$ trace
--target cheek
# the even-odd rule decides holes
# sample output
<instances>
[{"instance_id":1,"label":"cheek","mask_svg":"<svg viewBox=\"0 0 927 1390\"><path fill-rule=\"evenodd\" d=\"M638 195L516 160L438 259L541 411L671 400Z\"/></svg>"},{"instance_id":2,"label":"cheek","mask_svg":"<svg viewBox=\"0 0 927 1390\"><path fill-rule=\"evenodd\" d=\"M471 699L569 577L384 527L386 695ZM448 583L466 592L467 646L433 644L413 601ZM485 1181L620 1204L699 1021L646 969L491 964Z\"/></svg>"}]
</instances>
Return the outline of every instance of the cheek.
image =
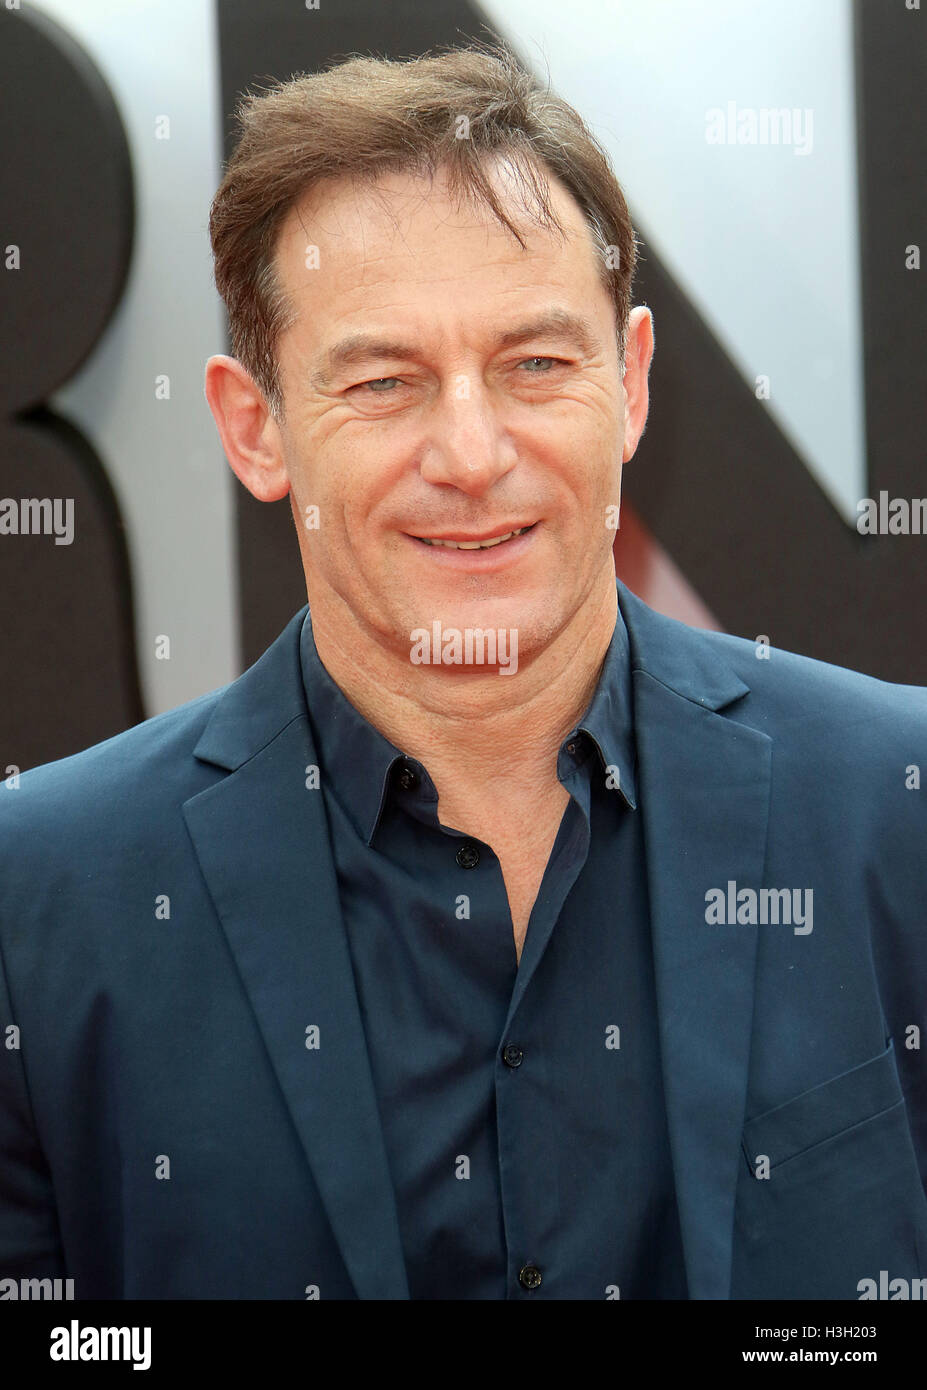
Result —
<instances>
[{"instance_id":1,"label":"cheek","mask_svg":"<svg viewBox=\"0 0 927 1390\"><path fill-rule=\"evenodd\" d=\"M396 493L382 474L360 469L346 469L334 485L330 487L326 509L329 518L328 543L331 550L339 554L342 564L367 567L374 564L384 548L392 548L396 545L395 528L397 514L402 514L402 509L390 504Z\"/></svg>"},{"instance_id":2,"label":"cheek","mask_svg":"<svg viewBox=\"0 0 927 1390\"><path fill-rule=\"evenodd\" d=\"M369 548L377 509L385 494L386 482L382 448L371 440L350 439L340 430L328 438L321 438L317 423L315 430L308 426L299 433L298 445L291 439L286 459L296 508L304 516L308 507L318 508L317 525L308 536L312 556L317 562L342 571L357 564L357 554Z\"/></svg>"},{"instance_id":3,"label":"cheek","mask_svg":"<svg viewBox=\"0 0 927 1390\"><path fill-rule=\"evenodd\" d=\"M418 440L412 439L408 444L382 431L356 440L329 460L332 501L355 532L358 541L367 544L374 538L382 539L383 528L394 529L397 517L405 518L416 510L407 503L422 485L412 461L418 454Z\"/></svg>"},{"instance_id":4,"label":"cheek","mask_svg":"<svg viewBox=\"0 0 927 1390\"><path fill-rule=\"evenodd\" d=\"M343 529L346 515L356 515L362 511L365 486L363 472L348 453L333 447L313 449L311 442L304 450L300 463L300 494L303 501L317 504L333 529Z\"/></svg>"},{"instance_id":5,"label":"cheek","mask_svg":"<svg viewBox=\"0 0 927 1390\"><path fill-rule=\"evenodd\" d=\"M565 420L555 439L547 433L541 447L550 450L553 446L562 461L562 473L581 491L593 492L603 486L610 486L620 463L623 440L622 421L613 408L605 409L600 406L586 406L573 412L571 418Z\"/></svg>"},{"instance_id":6,"label":"cheek","mask_svg":"<svg viewBox=\"0 0 927 1390\"><path fill-rule=\"evenodd\" d=\"M574 506L585 515L590 511L613 501L620 482L620 454L604 451L601 436L587 440L587 449L574 456L561 474L562 482L572 497Z\"/></svg>"}]
</instances>

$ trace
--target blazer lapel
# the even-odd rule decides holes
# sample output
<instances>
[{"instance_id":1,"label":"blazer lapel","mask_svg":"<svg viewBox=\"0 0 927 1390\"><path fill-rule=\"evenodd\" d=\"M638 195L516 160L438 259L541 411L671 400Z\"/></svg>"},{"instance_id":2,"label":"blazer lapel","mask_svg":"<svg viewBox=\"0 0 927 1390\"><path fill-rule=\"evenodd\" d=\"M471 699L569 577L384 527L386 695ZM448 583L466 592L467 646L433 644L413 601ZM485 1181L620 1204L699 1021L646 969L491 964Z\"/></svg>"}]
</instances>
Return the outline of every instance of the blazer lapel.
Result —
<instances>
[{"instance_id":1,"label":"blazer lapel","mask_svg":"<svg viewBox=\"0 0 927 1390\"><path fill-rule=\"evenodd\" d=\"M223 694L194 752L197 757L227 770L230 774L184 803L184 814L203 872L347 1268L360 1299L405 1299L409 1297L395 1201L340 906L321 790L307 788L307 768L317 763L306 714L298 647L304 607L262 658ZM318 1028L318 1047L307 1048L307 1028Z\"/></svg>"},{"instance_id":2,"label":"blazer lapel","mask_svg":"<svg viewBox=\"0 0 927 1390\"><path fill-rule=\"evenodd\" d=\"M707 925L705 892L713 888L762 886L770 788L771 739L719 712L750 690L719 655L716 639L656 614L619 583L619 600L630 640L641 811L644 823L665 1097L690 1295L694 1299L727 1299L730 1288L735 1192L740 1163L752 1025L757 927L742 925Z\"/></svg>"}]
</instances>

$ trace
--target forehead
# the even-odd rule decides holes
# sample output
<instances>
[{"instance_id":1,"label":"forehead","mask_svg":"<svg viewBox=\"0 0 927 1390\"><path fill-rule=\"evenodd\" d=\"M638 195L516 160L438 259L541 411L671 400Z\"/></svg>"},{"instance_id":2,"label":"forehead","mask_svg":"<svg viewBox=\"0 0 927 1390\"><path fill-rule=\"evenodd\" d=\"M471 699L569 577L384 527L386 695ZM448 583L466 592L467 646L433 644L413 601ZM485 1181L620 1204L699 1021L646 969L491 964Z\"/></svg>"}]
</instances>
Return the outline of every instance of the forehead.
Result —
<instances>
[{"instance_id":1,"label":"forehead","mask_svg":"<svg viewBox=\"0 0 927 1390\"><path fill-rule=\"evenodd\" d=\"M498 160L485 168L505 213L518 229L524 247L481 200L454 192L443 167L432 175L409 172L385 172L373 180L341 177L324 180L302 196L284 218L276 246L277 275L294 306L326 314L334 305L389 300L391 286L423 291L438 285L476 295L535 286L542 294L546 284L588 295L593 280L601 285L598 250L579 204L556 176L544 170L550 205L560 228L543 225L530 203L530 197L507 162Z\"/></svg>"}]
</instances>

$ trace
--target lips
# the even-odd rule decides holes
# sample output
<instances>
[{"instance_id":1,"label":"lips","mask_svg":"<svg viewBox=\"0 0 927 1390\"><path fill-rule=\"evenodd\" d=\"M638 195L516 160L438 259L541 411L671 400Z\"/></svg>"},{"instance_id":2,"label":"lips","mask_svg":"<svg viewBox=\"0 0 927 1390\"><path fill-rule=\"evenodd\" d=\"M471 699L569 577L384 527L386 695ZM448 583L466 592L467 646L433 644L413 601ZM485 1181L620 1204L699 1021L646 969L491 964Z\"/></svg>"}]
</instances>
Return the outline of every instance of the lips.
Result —
<instances>
[{"instance_id":1,"label":"lips","mask_svg":"<svg viewBox=\"0 0 927 1390\"><path fill-rule=\"evenodd\" d=\"M433 537L419 536L414 538L428 545L463 550L477 550L493 548L517 536L524 534L530 530L535 523L526 525L482 537L465 536L447 537Z\"/></svg>"}]
</instances>

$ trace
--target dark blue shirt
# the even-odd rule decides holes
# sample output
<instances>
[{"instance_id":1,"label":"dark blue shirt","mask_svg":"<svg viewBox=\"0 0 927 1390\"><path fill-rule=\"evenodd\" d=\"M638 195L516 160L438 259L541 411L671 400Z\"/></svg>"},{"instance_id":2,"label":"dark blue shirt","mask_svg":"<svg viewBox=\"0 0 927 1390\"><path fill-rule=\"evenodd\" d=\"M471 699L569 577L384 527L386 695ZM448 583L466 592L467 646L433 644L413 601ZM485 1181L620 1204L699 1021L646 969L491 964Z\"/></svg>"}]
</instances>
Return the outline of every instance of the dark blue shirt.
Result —
<instances>
[{"instance_id":1,"label":"dark blue shirt","mask_svg":"<svg viewBox=\"0 0 927 1390\"><path fill-rule=\"evenodd\" d=\"M662 1086L642 828L635 787L636 766L627 632L620 613L590 708L559 749L557 771L570 796L528 925L519 965L501 866L490 845L439 823L437 793L425 766L392 745L350 703L320 662L308 614L301 633L301 660L310 721L314 732L343 913L395 1194L412 1299L686 1299L687 1293Z\"/></svg>"}]
</instances>

